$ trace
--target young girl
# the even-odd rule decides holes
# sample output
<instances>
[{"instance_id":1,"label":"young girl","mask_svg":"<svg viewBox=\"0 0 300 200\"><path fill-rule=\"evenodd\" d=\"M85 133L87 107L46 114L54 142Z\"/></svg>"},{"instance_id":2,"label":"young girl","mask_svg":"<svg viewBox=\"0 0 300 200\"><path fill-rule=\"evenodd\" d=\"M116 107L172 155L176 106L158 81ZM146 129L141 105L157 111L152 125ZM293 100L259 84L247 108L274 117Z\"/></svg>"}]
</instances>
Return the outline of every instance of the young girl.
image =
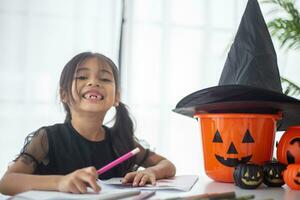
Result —
<instances>
[{"instance_id":1,"label":"young girl","mask_svg":"<svg viewBox=\"0 0 300 200\"><path fill-rule=\"evenodd\" d=\"M133 123L124 104L120 100L120 93L118 69L110 59L98 53L84 52L71 59L63 69L60 79L60 97L66 113L65 123L42 127L27 137L23 149L4 175L0 182L0 193L12 195L29 190L55 190L74 193L87 193L87 187L91 187L97 193L100 189L96 182L97 178L103 179L124 176L123 183L130 183L134 186L143 186L148 182L155 184L156 179L167 178L175 176L175 166L165 158L141 146L133 133ZM98 176L96 170L104 166L120 156L135 148L139 147L141 151L134 157ZM113 105L116 109L115 124L110 128L103 125L104 116ZM139 166L143 166L145 170L134 171Z\"/></svg>"}]
</instances>

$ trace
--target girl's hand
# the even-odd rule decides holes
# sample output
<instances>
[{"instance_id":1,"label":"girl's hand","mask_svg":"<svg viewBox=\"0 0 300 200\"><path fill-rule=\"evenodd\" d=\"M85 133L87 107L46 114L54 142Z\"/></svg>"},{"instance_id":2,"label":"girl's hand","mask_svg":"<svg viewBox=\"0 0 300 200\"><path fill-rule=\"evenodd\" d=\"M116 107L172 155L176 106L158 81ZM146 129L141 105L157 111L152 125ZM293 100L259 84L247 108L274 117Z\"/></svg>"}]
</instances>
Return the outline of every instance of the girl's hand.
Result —
<instances>
[{"instance_id":1,"label":"girl's hand","mask_svg":"<svg viewBox=\"0 0 300 200\"><path fill-rule=\"evenodd\" d=\"M65 192L69 192L78 194L79 193L86 193L87 191L87 187L91 187L95 192L99 192L100 191L100 187L99 186L96 182L98 175L96 171L95 167L86 167L88 168L83 168L75 171L60 178L57 185L58 191Z\"/></svg>"},{"instance_id":2,"label":"girl's hand","mask_svg":"<svg viewBox=\"0 0 300 200\"><path fill-rule=\"evenodd\" d=\"M147 183L149 182L153 185L157 184L156 183L156 177L155 173L151 170L150 169L146 169L144 170L127 173L123 179L122 178L122 183L124 184L128 183L132 183L133 186L143 186Z\"/></svg>"}]
</instances>

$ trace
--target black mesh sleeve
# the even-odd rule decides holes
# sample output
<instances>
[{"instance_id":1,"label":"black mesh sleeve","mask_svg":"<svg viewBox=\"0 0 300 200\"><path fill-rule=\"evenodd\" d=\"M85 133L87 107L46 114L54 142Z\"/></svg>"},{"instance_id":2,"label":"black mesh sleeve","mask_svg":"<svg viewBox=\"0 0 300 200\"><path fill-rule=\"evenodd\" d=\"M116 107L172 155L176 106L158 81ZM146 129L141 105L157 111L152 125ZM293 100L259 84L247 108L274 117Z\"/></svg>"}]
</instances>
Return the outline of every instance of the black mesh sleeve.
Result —
<instances>
[{"instance_id":1,"label":"black mesh sleeve","mask_svg":"<svg viewBox=\"0 0 300 200\"><path fill-rule=\"evenodd\" d=\"M49 161L48 156L48 148L49 150L47 132L45 128L41 128L36 131L32 133L29 134L25 139L24 145L22 149L21 150L20 155L19 153L14 161L20 160L24 163L28 165L33 165L34 169L35 169L37 165L43 162L44 165L47 165Z\"/></svg>"}]
</instances>

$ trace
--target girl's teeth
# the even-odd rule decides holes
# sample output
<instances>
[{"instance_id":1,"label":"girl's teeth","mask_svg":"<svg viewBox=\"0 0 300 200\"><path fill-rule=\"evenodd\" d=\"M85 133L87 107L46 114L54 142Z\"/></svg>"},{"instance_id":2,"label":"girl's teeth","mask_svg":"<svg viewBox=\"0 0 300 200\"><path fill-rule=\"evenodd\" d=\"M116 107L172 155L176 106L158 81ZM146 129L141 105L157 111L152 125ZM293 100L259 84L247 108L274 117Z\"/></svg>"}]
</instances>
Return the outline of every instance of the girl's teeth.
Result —
<instances>
[{"instance_id":1,"label":"girl's teeth","mask_svg":"<svg viewBox=\"0 0 300 200\"><path fill-rule=\"evenodd\" d=\"M95 99L102 100L103 98L103 97L99 95L100 96L96 95L85 95L84 98L89 99Z\"/></svg>"}]
</instances>

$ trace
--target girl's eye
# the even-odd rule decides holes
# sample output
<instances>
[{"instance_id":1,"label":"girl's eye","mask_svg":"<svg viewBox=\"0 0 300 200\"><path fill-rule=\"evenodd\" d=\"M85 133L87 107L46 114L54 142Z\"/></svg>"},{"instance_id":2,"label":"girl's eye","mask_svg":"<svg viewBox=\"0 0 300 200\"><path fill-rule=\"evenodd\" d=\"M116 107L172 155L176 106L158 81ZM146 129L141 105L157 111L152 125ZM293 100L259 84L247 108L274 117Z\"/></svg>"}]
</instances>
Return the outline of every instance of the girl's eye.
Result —
<instances>
[{"instance_id":1,"label":"girl's eye","mask_svg":"<svg viewBox=\"0 0 300 200\"><path fill-rule=\"evenodd\" d=\"M101 78L100 80L104 82L111 82L111 80L106 78Z\"/></svg>"},{"instance_id":2,"label":"girl's eye","mask_svg":"<svg viewBox=\"0 0 300 200\"><path fill-rule=\"evenodd\" d=\"M81 80L86 80L88 78L84 76L79 76L75 78Z\"/></svg>"}]
</instances>

